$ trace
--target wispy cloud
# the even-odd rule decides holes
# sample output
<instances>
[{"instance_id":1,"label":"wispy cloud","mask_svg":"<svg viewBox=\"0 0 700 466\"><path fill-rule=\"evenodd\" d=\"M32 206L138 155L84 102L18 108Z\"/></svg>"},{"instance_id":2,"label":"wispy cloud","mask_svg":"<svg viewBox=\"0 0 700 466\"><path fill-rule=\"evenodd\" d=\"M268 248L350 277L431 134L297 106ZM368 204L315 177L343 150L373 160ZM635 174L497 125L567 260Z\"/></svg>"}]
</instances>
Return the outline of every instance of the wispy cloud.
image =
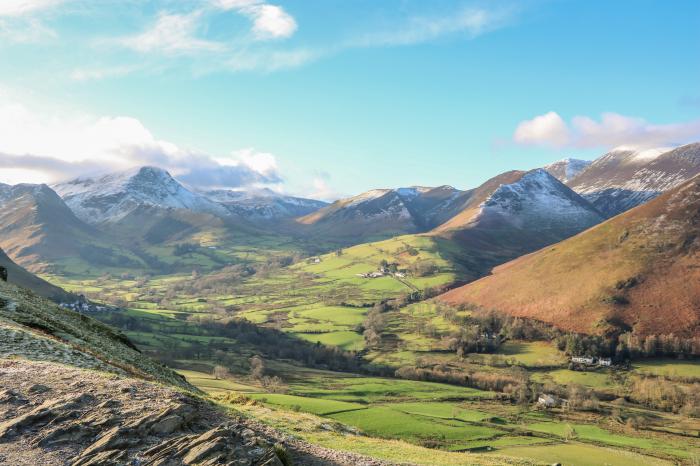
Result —
<instances>
[{"instance_id":1,"label":"wispy cloud","mask_svg":"<svg viewBox=\"0 0 700 466\"><path fill-rule=\"evenodd\" d=\"M54 30L48 27L41 21L35 18L28 18L19 20L14 18L10 20L0 18L0 39L8 42L25 44L30 43L34 43L49 39L55 39L58 35Z\"/></svg>"},{"instance_id":2,"label":"wispy cloud","mask_svg":"<svg viewBox=\"0 0 700 466\"><path fill-rule=\"evenodd\" d=\"M23 16L52 8L66 2L63 0L2 0L0 3L0 16L15 17Z\"/></svg>"},{"instance_id":3,"label":"wispy cloud","mask_svg":"<svg viewBox=\"0 0 700 466\"><path fill-rule=\"evenodd\" d=\"M191 56L193 72L199 74L221 71L239 72L244 71L272 72L299 67L342 52L349 49L408 46L437 40L444 37L459 37L471 39L506 26L513 20L516 10L512 8L463 8L439 14L397 18L377 29L366 31L367 25L357 25L363 32L357 31L346 37L336 37L324 43L291 44L279 42L295 35L299 27L295 18L280 6L261 0L209 0L189 13L175 13L161 12L154 23L141 33L109 41L142 53L169 56ZM252 24L248 33L231 36L228 40L219 37L215 40L206 37L208 23L215 15L232 13L248 17ZM180 66L183 62L176 62L173 66ZM99 73L95 73L95 79L99 78Z\"/></svg>"},{"instance_id":4,"label":"wispy cloud","mask_svg":"<svg viewBox=\"0 0 700 466\"><path fill-rule=\"evenodd\" d=\"M223 51L225 48L223 44L216 42L202 39L197 37L197 32L200 26L200 20L203 14L201 9L187 14L172 14L161 12L153 25L145 31L135 36L121 38L117 42L124 46L143 53L156 52L172 55L179 54L198 53L204 51Z\"/></svg>"},{"instance_id":5,"label":"wispy cloud","mask_svg":"<svg viewBox=\"0 0 700 466\"><path fill-rule=\"evenodd\" d=\"M603 147L610 148L624 145L641 149L662 146L671 146L700 140L700 120L667 124L652 124L641 118L626 116L611 112L602 114L598 120L585 116L574 116L568 124L556 112L552 111L522 122L517 127L512 138L517 144L562 148L566 147L581 148L596 148Z\"/></svg>"},{"instance_id":6,"label":"wispy cloud","mask_svg":"<svg viewBox=\"0 0 700 466\"><path fill-rule=\"evenodd\" d=\"M77 68L72 71L70 75L71 79L78 81L84 81L99 80L109 78L119 77L127 75L141 68L141 66L133 65L122 65L118 66L91 67L87 68Z\"/></svg>"},{"instance_id":7,"label":"wispy cloud","mask_svg":"<svg viewBox=\"0 0 700 466\"><path fill-rule=\"evenodd\" d=\"M412 45L431 41L443 37L458 34L464 34L470 38L474 38L485 33L498 29L506 25L513 16L513 9L464 8L443 16L422 16L412 17L405 21L398 23L391 29L367 33L350 41L349 45L358 47L395 46Z\"/></svg>"}]
</instances>

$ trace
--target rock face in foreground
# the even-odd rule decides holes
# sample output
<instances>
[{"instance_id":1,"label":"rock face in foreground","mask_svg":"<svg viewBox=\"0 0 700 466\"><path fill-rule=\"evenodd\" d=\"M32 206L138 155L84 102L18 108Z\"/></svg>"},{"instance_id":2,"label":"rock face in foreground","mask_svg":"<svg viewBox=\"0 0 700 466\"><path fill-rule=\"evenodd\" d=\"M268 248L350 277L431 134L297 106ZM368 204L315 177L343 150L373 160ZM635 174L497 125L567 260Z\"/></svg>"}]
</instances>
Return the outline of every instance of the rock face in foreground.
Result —
<instances>
[{"instance_id":1,"label":"rock face in foreground","mask_svg":"<svg viewBox=\"0 0 700 466\"><path fill-rule=\"evenodd\" d=\"M159 466L191 465L282 466L286 464L278 454L291 459L295 465L378 465L382 463L353 455L335 452L306 444L248 420L231 416L202 399L151 383L57 364L0 359L0 463L15 466L44 465L99 466L126 465Z\"/></svg>"}]
</instances>

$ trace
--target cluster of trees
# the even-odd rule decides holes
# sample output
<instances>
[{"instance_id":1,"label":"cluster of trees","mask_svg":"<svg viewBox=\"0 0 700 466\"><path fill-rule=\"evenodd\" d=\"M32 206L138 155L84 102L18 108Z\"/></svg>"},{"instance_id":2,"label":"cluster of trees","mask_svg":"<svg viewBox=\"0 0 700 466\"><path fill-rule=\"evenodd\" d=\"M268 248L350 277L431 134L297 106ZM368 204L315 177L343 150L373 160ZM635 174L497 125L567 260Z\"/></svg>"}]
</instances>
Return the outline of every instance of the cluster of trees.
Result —
<instances>
[{"instance_id":1,"label":"cluster of trees","mask_svg":"<svg viewBox=\"0 0 700 466\"><path fill-rule=\"evenodd\" d=\"M265 390L271 393L285 393L288 391L288 387L279 376L270 376L266 375L266 365L264 359L258 355L252 356L249 361L250 365L250 373L251 377L260 383Z\"/></svg>"},{"instance_id":2,"label":"cluster of trees","mask_svg":"<svg viewBox=\"0 0 700 466\"><path fill-rule=\"evenodd\" d=\"M684 384L662 377L650 377L644 377L634 378L631 382L629 393L630 398L636 402L652 408L678 413L688 416L700 417L700 383Z\"/></svg>"},{"instance_id":3,"label":"cluster of trees","mask_svg":"<svg viewBox=\"0 0 700 466\"><path fill-rule=\"evenodd\" d=\"M612 357L619 361L649 357L691 357L700 356L700 337L682 338L673 334L641 336L628 331L624 333L604 336L586 335L571 333L566 334L560 333L555 340L559 349L570 355L577 356L584 355Z\"/></svg>"},{"instance_id":4,"label":"cluster of trees","mask_svg":"<svg viewBox=\"0 0 700 466\"><path fill-rule=\"evenodd\" d=\"M117 267L132 268L142 266L139 262L125 255L115 252L112 248L93 245L85 245L80 247L78 253L81 258L92 264L110 267Z\"/></svg>"},{"instance_id":5,"label":"cluster of trees","mask_svg":"<svg viewBox=\"0 0 700 466\"><path fill-rule=\"evenodd\" d=\"M508 398L519 403L526 403L532 401L535 397L536 391L530 381L527 371L518 367L502 372L485 372L457 370L445 366L437 365L433 367L423 367L407 366L397 369L394 374L396 377L404 379L446 383L502 393Z\"/></svg>"},{"instance_id":6,"label":"cluster of trees","mask_svg":"<svg viewBox=\"0 0 700 466\"><path fill-rule=\"evenodd\" d=\"M416 277L423 277L430 276L436 274L439 270L439 268L435 262L431 260L425 259L420 259L422 260L417 260L410 266L409 270L412 275Z\"/></svg>"},{"instance_id":7,"label":"cluster of trees","mask_svg":"<svg viewBox=\"0 0 700 466\"><path fill-rule=\"evenodd\" d=\"M616 358L623 359L645 357L672 356L700 356L700 337L682 338L674 334L658 335L652 335L644 337L638 336L628 332L618 336L616 348Z\"/></svg>"},{"instance_id":8,"label":"cluster of trees","mask_svg":"<svg viewBox=\"0 0 700 466\"><path fill-rule=\"evenodd\" d=\"M176 245L172 253L176 256L181 256L193 253L198 251L199 245L195 243L182 243Z\"/></svg>"},{"instance_id":9,"label":"cluster of trees","mask_svg":"<svg viewBox=\"0 0 700 466\"><path fill-rule=\"evenodd\" d=\"M376 348L381 345L382 337L382 332L385 330L387 321L385 313L388 308L388 305L384 303L378 303L372 307L372 308L366 315L361 328L367 348Z\"/></svg>"},{"instance_id":10,"label":"cluster of trees","mask_svg":"<svg viewBox=\"0 0 700 466\"><path fill-rule=\"evenodd\" d=\"M129 317L119 313L105 312L96 314L97 318L120 329L153 333L165 333L174 332L199 336L225 337L236 340L236 349L251 348L261 355L269 359L284 359L296 361L308 367L341 371L370 373L385 375L391 372L386 368L364 363L356 353L345 351L337 347L311 343L299 339L279 330L258 326L244 319L232 318L215 318L211 316L189 316L178 330L161 328L159 323ZM164 339L161 349L155 350L154 356L164 361L172 361L178 359L219 359L219 352L231 351L231 344L224 341L211 340L203 341L196 339L189 340L187 345L174 344L172 339Z\"/></svg>"}]
</instances>

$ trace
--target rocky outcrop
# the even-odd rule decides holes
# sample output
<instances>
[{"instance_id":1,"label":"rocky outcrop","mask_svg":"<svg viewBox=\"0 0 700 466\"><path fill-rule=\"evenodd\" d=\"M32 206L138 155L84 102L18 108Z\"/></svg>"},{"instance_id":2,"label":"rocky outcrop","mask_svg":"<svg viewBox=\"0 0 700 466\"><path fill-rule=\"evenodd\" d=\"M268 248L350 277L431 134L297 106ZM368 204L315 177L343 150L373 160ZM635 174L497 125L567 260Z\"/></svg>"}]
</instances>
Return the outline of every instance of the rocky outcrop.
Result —
<instances>
[{"instance_id":1,"label":"rocky outcrop","mask_svg":"<svg viewBox=\"0 0 700 466\"><path fill-rule=\"evenodd\" d=\"M23 466L67 466L118 466L128 465L151 466L212 466L216 465L257 466L323 466L327 465L382 466L382 462L349 453L339 452L312 445L248 419L234 416L202 398L144 381L52 363L0 359L0 464Z\"/></svg>"}]
</instances>

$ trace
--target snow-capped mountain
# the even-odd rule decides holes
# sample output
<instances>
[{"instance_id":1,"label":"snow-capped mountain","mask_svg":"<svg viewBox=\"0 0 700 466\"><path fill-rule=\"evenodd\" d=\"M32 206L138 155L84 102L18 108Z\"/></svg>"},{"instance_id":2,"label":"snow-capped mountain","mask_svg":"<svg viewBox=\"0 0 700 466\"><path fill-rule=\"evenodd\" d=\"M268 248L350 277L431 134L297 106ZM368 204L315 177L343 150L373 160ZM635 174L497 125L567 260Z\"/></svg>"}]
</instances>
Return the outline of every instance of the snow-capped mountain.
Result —
<instances>
[{"instance_id":1,"label":"snow-capped mountain","mask_svg":"<svg viewBox=\"0 0 700 466\"><path fill-rule=\"evenodd\" d=\"M326 202L315 200L283 195L265 188L252 190L213 190L201 192L210 200L223 206L232 214L255 221L277 220L287 218L294 218L310 214L328 205Z\"/></svg>"},{"instance_id":2,"label":"snow-capped mountain","mask_svg":"<svg viewBox=\"0 0 700 466\"><path fill-rule=\"evenodd\" d=\"M564 183L574 178L591 165L592 161L578 159L566 158L545 166L543 168L549 172L553 176Z\"/></svg>"},{"instance_id":3,"label":"snow-capped mountain","mask_svg":"<svg viewBox=\"0 0 700 466\"><path fill-rule=\"evenodd\" d=\"M588 202L542 168L527 172L513 171L504 173L488 181L476 189L471 191L463 209L449 220L433 230L428 234L449 239L458 245L459 254L467 272L475 279L486 274L496 265L567 238L603 221L603 216Z\"/></svg>"},{"instance_id":4,"label":"snow-capped mountain","mask_svg":"<svg viewBox=\"0 0 700 466\"><path fill-rule=\"evenodd\" d=\"M463 211L436 229L442 231L497 225L542 232L545 236L553 232L555 236L567 236L601 222L604 218L592 205L558 180L544 169L537 169L527 172L508 172L485 183L473 193Z\"/></svg>"},{"instance_id":5,"label":"snow-capped mountain","mask_svg":"<svg viewBox=\"0 0 700 466\"><path fill-rule=\"evenodd\" d=\"M596 160L577 176L567 182L569 186L588 200L607 216L611 217L646 202L664 192L674 188L700 173L700 143L693 143L673 149L662 148L639 151L624 148L611 151Z\"/></svg>"},{"instance_id":6,"label":"snow-capped mountain","mask_svg":"<svg viewBox=\"0 0 700 466\"><path fill-rule=\"evenodd\" d=\"M442 186L436 188L417 186L394 189L377 189L368 191L353 197L343 199L298 219L298 223L309 226L328 235L367 238L428 231L453 215L461 206L465 192L448 186Z\"/></svg>"},{"instance_id":7,"label":"snow-capped mountain","mask_svg":"<svg viewBox=\"0 0 700 466\"><path fill-rule=\"evenodd\" d=\"M229 214L225 208L202 195L189 190L177 181L165 170L155 167L144 166L125 171L89 178L80 178L56 185L54 188L78 217L90 223L116 222L142 206L182 209L222 216Z\"/></svg>"},{"instance_id":8,"label":"snow-capped mountain","mask_svg":"<svg viewBox=\"0 0 700 466\"><path fill-rule=\"evenodd\" d=\"M526 173L516 182L500 186L481 206L481 210L477 217L477 221L493 222L497 216L499 221L508 223L517 228L530 228L538 230L556 231L568 236L570 232L577 232L601 222L603 218L595 208L570 189L564 185L544 169L536 169Z\"/></svg>"}]
</instances>

